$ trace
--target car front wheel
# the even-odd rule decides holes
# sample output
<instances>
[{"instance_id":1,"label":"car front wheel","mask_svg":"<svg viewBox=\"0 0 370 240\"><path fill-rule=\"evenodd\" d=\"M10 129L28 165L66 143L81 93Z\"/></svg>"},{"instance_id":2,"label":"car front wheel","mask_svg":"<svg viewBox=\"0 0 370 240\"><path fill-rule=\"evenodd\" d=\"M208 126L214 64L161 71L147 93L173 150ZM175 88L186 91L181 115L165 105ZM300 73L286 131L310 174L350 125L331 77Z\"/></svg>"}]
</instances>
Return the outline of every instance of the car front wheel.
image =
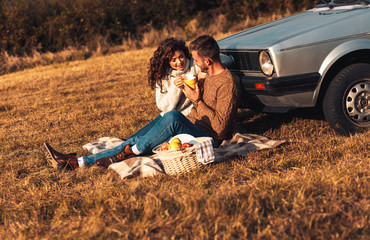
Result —
<instances>
[{"instance_id":1,"label":"car front wheel","mask_svg":"<svg viewBox=\"0 0 370 240\"><path fill-rule=\"evenodd\" d=\"M331 127L337 132L344 135L348 135L352 133L366 131L370 126L370 64L359 63L348 66L338 73L330 84L324 97L323 106L324 115Z\"/></svg>"}]
</instances>

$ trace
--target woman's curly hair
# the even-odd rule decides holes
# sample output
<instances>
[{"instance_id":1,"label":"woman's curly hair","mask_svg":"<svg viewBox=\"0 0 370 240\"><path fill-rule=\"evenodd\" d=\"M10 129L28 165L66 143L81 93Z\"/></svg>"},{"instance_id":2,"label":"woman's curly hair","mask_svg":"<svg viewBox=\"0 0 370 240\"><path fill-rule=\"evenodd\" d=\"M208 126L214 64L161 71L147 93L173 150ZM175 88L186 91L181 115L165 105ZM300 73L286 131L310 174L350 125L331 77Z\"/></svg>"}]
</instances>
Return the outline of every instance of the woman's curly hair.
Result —
<instances>
[{"instance_id":1,"label":"woman's curly hair","mask_svg":"<svg viewBox=\"0 0 370 240\"><path fill-rule=\"evenodd\" d=\"M189 49L187 48L184 41L173 38L168 38L161 42L159 46L150 60L150 67L148 71L148 82L151 88L155 89L157 83L162 91L162 81L167 74L170 67L169 63L172 56L174 55L175 51L182 51L187 59L190 59Z\"/></svg>"}]
</instances>

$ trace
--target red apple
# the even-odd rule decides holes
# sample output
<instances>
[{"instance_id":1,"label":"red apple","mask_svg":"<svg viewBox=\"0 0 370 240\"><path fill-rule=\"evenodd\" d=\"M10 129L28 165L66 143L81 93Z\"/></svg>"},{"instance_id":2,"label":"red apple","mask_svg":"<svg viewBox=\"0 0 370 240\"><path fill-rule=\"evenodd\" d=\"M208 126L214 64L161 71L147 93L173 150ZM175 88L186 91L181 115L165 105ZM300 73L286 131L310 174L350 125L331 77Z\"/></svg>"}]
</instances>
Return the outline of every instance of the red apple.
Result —
<instances>
[{"instance_id":1,"label":"red apple","mask_svg":"<svg viewBox=\"0 0 370 240\"><path fill-rule=\"evenodd\" d=\"M165 142L161 144L160 149L162 151L166 151L170 149L170 143L169 142Z\"/></svg>"},{"instance_id":2,"label":"red apple","mask_svg":"<svg viewBox=\"0 0 370 240\"><path fill-rule=\"evenodd\" d=\"M185 149L192 146L192 144L186 142L181 145L181 149Z\"/></svg>"}]
</instances>

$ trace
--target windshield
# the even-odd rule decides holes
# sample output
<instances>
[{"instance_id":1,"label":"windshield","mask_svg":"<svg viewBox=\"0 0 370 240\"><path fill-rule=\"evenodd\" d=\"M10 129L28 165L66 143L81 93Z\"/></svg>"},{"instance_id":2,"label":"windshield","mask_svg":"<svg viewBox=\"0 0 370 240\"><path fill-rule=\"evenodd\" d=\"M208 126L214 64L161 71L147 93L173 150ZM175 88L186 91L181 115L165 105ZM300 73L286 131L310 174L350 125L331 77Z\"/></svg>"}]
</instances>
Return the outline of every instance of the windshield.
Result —
<instances>
[{"instance_id":1,"label":"windshield","mask_svg":"<svg viewBox=\"0 0 370 240\"><path fill-rule=\"evenodd\" d=\"M359 4L366 5L370 4L370 0L318 0L317 3L316 7L330 7L330 8L338 6L352 5Z\"/></svg>"}]
</instances>

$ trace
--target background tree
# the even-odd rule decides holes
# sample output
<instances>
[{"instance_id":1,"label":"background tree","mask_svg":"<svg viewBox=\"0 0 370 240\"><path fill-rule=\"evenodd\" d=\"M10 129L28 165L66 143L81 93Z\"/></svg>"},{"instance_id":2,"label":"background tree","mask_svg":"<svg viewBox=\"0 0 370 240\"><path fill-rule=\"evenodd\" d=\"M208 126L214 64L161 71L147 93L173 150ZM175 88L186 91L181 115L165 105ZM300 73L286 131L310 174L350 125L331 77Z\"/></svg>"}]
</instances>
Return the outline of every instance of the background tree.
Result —
<instances>
[{"instance_id":1,"label":"background tree","mask_svg":"<svg viewBox=\"0 0 370 240\"><path fill-rule=\"evenodd\" d=\"M8 0L0 0L0 51L15 55L22 55L31 53L35 51L43 52L50 51L55 52L71 46L76 47L86 46L98 38L102 38L110 44L119 44L127 38L140 39L144 33L152 29L174 28L178 27L185 28L192 19L197 19L199 26L205 28L220 15L226 16L226 27L249 18L256 19L265 14L293 12L312 7L313 3L308 0L304 0L299 2L291 0L166 0L159 1L155 0Z\"/></svg>"}]
</instances>

